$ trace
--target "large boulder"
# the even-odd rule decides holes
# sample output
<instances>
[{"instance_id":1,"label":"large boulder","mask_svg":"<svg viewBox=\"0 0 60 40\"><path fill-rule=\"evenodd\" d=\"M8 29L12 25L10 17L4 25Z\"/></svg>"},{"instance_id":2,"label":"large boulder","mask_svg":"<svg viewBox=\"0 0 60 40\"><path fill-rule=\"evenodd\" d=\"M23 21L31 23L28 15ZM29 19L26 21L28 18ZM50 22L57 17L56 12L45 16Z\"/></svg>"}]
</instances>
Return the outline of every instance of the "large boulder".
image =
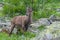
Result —
<instances>
[{"instance_id":1,"label":"large boulder","mask_svg":"<svg viewBox=\"0 0 60 40\"><path fill-rule=\"evenodd\" d=\"M52 24L48 26L44 26L47 28L42 31L40 31L40 30L36 32L36 36L32 39L30 40L59 40L60 38L60 21L54 21L56 22L52 22Z\"/></svg>"},{"instance_id":2,"label":"large boulder","mask_svg":"<svg viewBox=\"0 0 60 40\"><path fill-rule=\"evenodd\" d=\"M51 24L49 20L46 18L42 18L40 19L34 23L30 25L33 27L36 27L37 28L42 25L43 25L47 26Z\"/></svg>"},{"instance_id":3,"label":"large boulder","mask_svg":"<svg viewBox=\"0 0 60 40\"><path fill-rule=\"evenodd\" d=\"M44 35L45 40L46 38L50 40L59 40L60 34L60 22L58 21L53 22L50 26L46 26L47 29L44 31L42 32L46 32L44 34L45 36Z\"/></svg>"}]
</instances>

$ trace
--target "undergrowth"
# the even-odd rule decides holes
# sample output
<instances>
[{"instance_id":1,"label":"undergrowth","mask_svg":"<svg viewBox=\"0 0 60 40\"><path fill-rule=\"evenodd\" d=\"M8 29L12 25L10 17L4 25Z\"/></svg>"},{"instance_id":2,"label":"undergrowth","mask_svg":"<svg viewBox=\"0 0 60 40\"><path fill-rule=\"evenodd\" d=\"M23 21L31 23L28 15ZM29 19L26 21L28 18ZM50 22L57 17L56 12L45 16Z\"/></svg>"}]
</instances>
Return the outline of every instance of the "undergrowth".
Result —
<instances>
[{"instance_id":1,"label":"undergrowth","mask_svg":"<svg viewBox=\"0 0 60 40\"><path fill-rule=\"evenodd\" d=\"M26 32L25 34L21 34L15 35L17 34L13 34L10 36L9 37L7 33L0 33L0 40L29 40L34 37L35 37L35 34L30 32Z\"/></svg>"}]
</instances>

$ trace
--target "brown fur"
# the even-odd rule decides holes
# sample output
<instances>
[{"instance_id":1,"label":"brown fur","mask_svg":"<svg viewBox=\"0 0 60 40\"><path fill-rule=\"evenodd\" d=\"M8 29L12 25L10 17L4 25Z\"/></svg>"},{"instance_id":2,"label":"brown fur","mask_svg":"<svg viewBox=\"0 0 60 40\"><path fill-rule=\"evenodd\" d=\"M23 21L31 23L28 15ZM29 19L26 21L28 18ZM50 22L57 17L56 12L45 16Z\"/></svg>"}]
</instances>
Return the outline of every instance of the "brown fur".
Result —
<instances>
[{"instance_id":1,"label":"brown fur","mask_svg":"<svg viewBox=\"0 0 60 40\"><path fill-rule=\"evenodd\" d=\"M9 35L13 33L12 32L15 26L16 26L17 30L20 31L18 30L22 29L22 32L27 31L28 27L31 23L32 21L32 16L31 18L32 13L32 9L31 8L27 8L27 12L26 15L22 16L17 16L12 19L11 24L11 30L9 34Z\"/></svg>"}]
</instances>

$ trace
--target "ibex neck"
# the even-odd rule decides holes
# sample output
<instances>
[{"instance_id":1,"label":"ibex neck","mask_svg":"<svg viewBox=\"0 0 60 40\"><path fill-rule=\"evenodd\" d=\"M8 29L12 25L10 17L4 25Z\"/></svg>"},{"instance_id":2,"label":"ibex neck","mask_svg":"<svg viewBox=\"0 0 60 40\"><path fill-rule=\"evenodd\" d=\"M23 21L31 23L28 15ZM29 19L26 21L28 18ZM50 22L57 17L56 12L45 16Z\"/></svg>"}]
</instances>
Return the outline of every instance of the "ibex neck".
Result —
<instances>
[{"instance_id":1,"label":"ibex neck","mask_svg":"<svg viewBox=\"0 0 60 40\"><path fill-rule=\"evenodd\" d=\"M30 25L32 22L32 15L30 15L32 14L28 15L28 21Z\"/></svg>"}]
</instances>

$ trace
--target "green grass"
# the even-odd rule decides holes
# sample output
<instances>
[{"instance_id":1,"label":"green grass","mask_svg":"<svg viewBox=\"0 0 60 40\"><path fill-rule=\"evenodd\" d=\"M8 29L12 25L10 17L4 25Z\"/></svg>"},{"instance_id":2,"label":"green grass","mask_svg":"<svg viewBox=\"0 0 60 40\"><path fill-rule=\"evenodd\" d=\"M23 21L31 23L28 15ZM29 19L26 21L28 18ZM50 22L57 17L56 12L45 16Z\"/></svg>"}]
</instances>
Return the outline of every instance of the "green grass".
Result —
<instances>
[{"instance_id":1,"label":"green grass","mask_svg":"<svg viewBox=\"0 0 60 40\"><path fill-rule=\"evenodd\" d=\"M43 25L37 28L41 31L43 31L45 28L45 26Z\"/></svg>"},{"instance_id":2,"label":"green grass","mask_svg":"<svg viewBox=\"0 0 60 40\"><path fill-rule=\"evenodd\" d=\"M9 37L7 33L0 33L0 40L29 40L34 37L35 37L35 34L30 32L26 32L23 36L23 34L17 34L19 35L13 34L10 36Z\"/></svg>"}]
</instances>

